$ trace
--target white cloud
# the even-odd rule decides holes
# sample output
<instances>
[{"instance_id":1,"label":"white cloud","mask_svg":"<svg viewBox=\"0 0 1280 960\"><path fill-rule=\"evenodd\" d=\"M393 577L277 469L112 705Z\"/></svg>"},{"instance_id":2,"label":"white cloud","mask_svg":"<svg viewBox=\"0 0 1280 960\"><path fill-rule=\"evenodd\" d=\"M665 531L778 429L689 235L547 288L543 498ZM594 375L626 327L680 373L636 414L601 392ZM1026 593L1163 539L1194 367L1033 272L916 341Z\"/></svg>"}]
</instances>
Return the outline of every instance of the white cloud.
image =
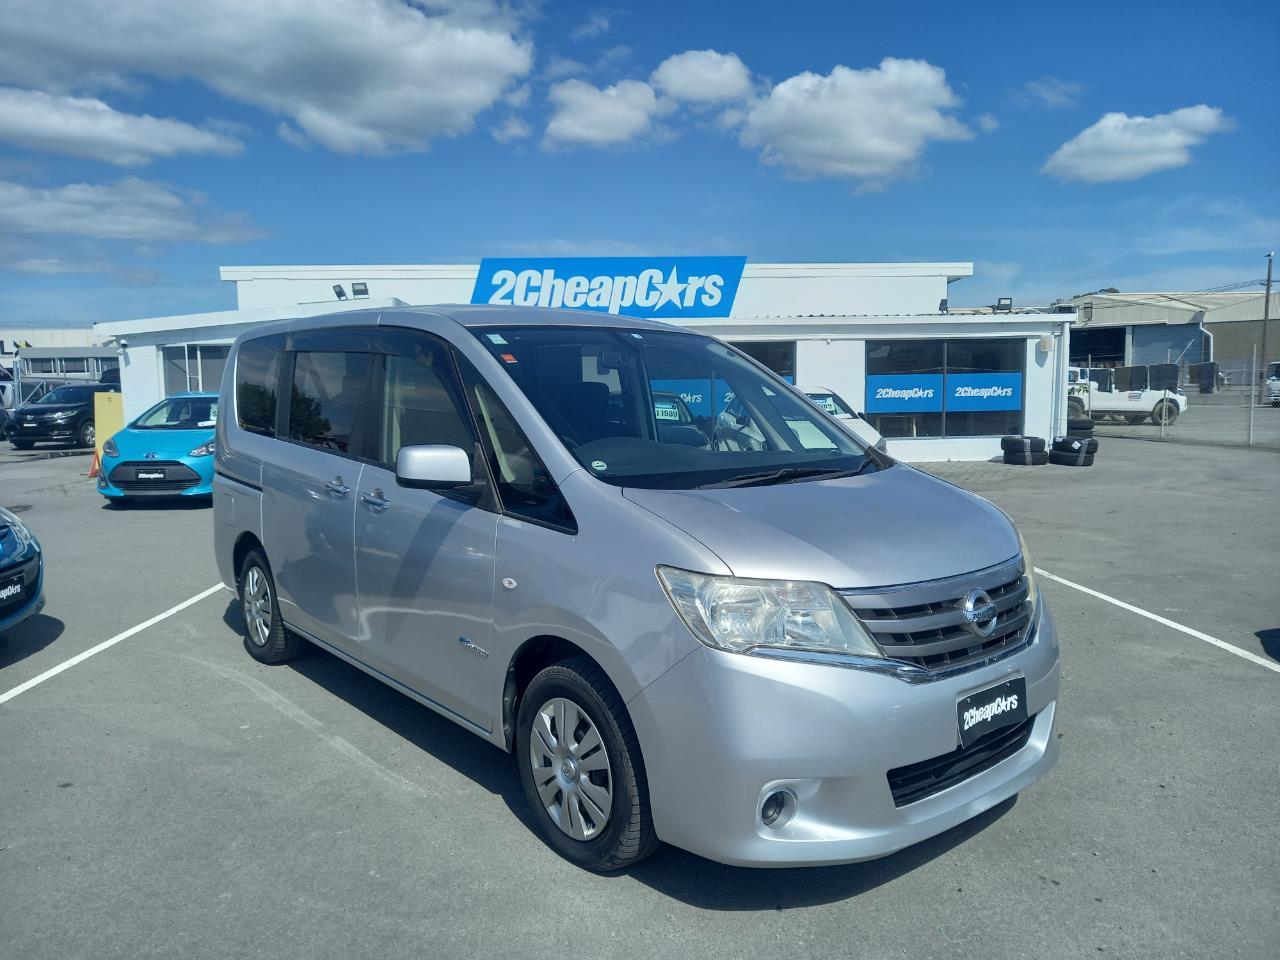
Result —
<instances>
[{"instance_id":1,"label":"white cloud","mask_svg":"<svg viewBox=\"0 0 1280 960\"><path fill-rule=\"evenodd\" d=\"M1052 109L1067 109L1075 106L1083 89L1083 84L1076 81L1068 81L1051 75L1027 82L1016 95L1016 99L1023 103L1040 105Z\"/></svg>"},{"instance_id":2,"label":"white cloud","mask_svg":"<svg viewBox=\"0 0 1280 960\"><path fill-rule=\"evenodd\" d=\"M663 61L652 74L651 81L656 88L667 95L681 100L699 103L712 103L744 99L751 90L750 71L735 53L723 54L713 50L691 50L670 57Z\"/></svg>"},{"instance_id":3,"label":"white cloud","mask_svg":"<svg viewBox=\"0 0 1280 960\"><path fill-rule=\"evenodd\" d=\"M393 0L328 0L321 4L251 0L208 0L197 7L175 7L171 0L132 0L125 4L104 4L94 0L67 0L45 5L35 17L21 0L0 0L5 28L0 34L0 81L62 92L137 86L137 77L192 78L228 96L286 118L297 133L339 152L375 152L422 148L433 138L461 134L532 67L532 44L517 35L520 27L504 4L480 2L408 4Z\"/></svg>"},{"instance_id":4,"label":"white cloud","mask_svg":"<svg viewBox=\"0 0 1280 960\"><path fill-rule=\"evenodd\" d=\"M3 264L3 269L15 272L37 275L50 276L73 274L110 272L113 268L103 261L71 261L55 257L29 257Z\"/></svg>"},{"instance_id":5,"label":"white cloud","mask_svg":"<svg viewBox=\"0 0 1280 960\"><path fill-rule=\"evenodd\" d=\"M1092 182L1107 182L1137 179L1154 172L1185 166L1191 162L1190 148L1201 143L1208 135L1232 129L1234 124L1219 108L1198 105L1151 117L1132 116L1122 113L1109 113L1058 148L1042 167L1041 172L1065 180Z\"/></svg>"},{"instance_id":6,"label":"white cloud","mask_svg":"<svg viewBox=\"0 0 1280 960\"><path fill-rule=\"evenodd\" d=\"M993 132L999 128L1000 124L998 119L994 116L990 114L983 114L977 117L977 123L980 129L984 132Z\"/></svg>"},{"instance_id":7,"label":"white cloud","mask_svg":"<svg viewBox=\"0 0 1280 960\"><path fill-rule=\"evenodd\" d=\"M529 137L532 131L528 123L516 116L511 116L498 126L491 128L491 135L499 142L503 143Z\"/></svg>"},{"instance_id":8,"label":"white cloud","mask_svg":"<svg viewBox=\"0 0 1280 960\"><path fill-rule=\"evenodd\" d=\"M234 138L176 120L119 112L98 99L57 96L38 91L0 88L0 138L26 148L92 158L126 166L146 164L154 158L184 153L235 154L243 148Z\"/></svg>"},{"instance_id":9,"label":"white cloud","mask_svg":"<svg viewBox=\"0 0 1280 960\"><path fill-rule=\"evenodd\" d=\"M541 76L544 80L553 81L587 72L586 65L576 60L554 55L542 71Z\"/></svg>"},{"instance_id":10,"label":"white cloud","mask_svg":"<svg viewBox=\"0 0 1280 960\"><path fill-rule=\"evenodd\" d=\"M651 132L654 119L668 110L647 83L630 80L624 80L602 89L580 80L573 79L554 85L547 96L555 109L545 131L544 144L548 146L565 145L607 146L621 144L634 140Z\"/></svg>"},{"instance_id":11,"label":"white cloud","mask_svg":"<svg viewBox=\"0 0 1280 960\"><path fill-rule=\"evenodd\" d=\"M68 235L110 240L153 240L218 242L234 242L256 235L242 216L232 216L206 220L198 216L199 196L183 196L161 183L129 177L108 185L79 183L55 187L34 187L9 181L0 181L0 235Z\"/></svg>"},{"instance_id":12,"label":"white cloud","mask_svg":"<svg viewBox=\"0 0 1280 960\"><path fill-rule=\"evenodd\" d=\"M597 10L592 12L588 19L573 30L570 35L573 40L583 40L602 35L610 30L610 17L603 11Z\"/></svg>"},{"instance_id":13,"label":"white cloud","mask_svg":"<svg viewBox=\"0 0 1280 960\"><path fill-rule=\"evenodd\" d=\"M862 181L862 189L876 189L915 170L926 145L933 140L967 140L974 135L963 123L947 113L961 102L948 85L943 70L924 61L885 58L878 67L856 70L838 65L826 76L805 72L781 82L750 107L739 136L745 146L760 148L763 162L784 167L796 175L850 178Z\"/></svg>"}]
</instances>

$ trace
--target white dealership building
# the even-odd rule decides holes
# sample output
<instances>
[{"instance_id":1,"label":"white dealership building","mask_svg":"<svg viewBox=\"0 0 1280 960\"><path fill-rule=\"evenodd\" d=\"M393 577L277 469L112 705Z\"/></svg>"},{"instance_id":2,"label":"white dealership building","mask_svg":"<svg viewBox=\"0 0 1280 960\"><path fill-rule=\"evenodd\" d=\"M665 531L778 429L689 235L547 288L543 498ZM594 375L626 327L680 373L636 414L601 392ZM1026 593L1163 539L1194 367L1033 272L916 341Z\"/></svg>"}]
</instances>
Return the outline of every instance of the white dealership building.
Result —
<instances>
[{"instance_id":1,"label":"white dealership building","mask_svg":"<svg viewBox=\"0 0 1280 960\"><path fill-rule=\"evenodd\" d=\"M1000 455L999 436L1020 433L1048 437L1065 433L1067 342L1074 312L947 312L950 285L973 275L972 263L749 263L742 257L538 258L502 259L467 265L223 266L221 278L236 285L237 310L99 323L95 335L119 350L126 417L132 417L171 392L217 389L232 340L268 320L407 305L490 302L572 307L661 319L731 341L793 383L832 389L879 427L895 457L913 461L986 460Z\"/></svg>"}]
</instances>

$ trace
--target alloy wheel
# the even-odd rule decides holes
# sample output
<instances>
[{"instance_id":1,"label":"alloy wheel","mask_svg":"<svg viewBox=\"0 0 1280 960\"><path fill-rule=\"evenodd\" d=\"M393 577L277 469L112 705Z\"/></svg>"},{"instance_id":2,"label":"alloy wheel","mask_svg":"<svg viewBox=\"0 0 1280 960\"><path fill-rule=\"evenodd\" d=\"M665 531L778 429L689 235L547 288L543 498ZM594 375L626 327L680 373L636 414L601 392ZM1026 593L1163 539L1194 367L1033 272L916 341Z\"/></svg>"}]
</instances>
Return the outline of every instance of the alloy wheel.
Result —
<instances>
[{"instance_id":1,"label":"alloy wheel","mask_svg":"<svg viewBox=\"0 0 1280 960\"><path fill-rule=\"evenodd\" d=\"M246 574L243 601L244 615L249 638L257 646L262 647L266 645L272 629L272 602L270 586L264 573L259 566L251 566Z\"/></svg>"},{"instance_id":2,"label":"alloy wheel","mask_svg":"<svg viewBox=\"0 0 1280 960\"><path fill-rule=\"evenodd\" d=\"M608 753L598 730L585 711L572 701L564 698L552 698L539 708L533 720L529 745L532 777L538 795L548 814L561 831L576 840L587 841L599 835L607 825L612 805L613 781Z\"/></svg>"}]
</instances>

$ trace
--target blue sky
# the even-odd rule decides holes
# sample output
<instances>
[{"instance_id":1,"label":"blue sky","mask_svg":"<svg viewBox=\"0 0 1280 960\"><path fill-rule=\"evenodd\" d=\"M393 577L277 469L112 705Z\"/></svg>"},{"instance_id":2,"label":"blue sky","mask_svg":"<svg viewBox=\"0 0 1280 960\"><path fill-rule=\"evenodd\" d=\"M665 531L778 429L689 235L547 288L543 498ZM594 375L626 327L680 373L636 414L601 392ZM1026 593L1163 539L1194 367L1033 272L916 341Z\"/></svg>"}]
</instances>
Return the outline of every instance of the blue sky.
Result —
<instances>
[{"instance_id":1,"label":"blue sky","mask_svg":"<svg viewBox=\"0 0 1280 960\"><path fill-rule=\"evenodd\" d=\"M1203 289L1262 277L1264 255L1280 238L1280 148L1273 78L1280 9L1268 4L923 4L778 3L613 5L440 0L408 5L397 0L210 0L175 17L172 3L0 0L0 316L4 321L117 319L232 307L233 291L216 279L219 264L467 262L500 255L745 254L753 261L975 261L976 276L951 288L954 304L983 304L1005 294L1026 305L1112 285L1124 290Z\"/></svg>"}]
</instances>

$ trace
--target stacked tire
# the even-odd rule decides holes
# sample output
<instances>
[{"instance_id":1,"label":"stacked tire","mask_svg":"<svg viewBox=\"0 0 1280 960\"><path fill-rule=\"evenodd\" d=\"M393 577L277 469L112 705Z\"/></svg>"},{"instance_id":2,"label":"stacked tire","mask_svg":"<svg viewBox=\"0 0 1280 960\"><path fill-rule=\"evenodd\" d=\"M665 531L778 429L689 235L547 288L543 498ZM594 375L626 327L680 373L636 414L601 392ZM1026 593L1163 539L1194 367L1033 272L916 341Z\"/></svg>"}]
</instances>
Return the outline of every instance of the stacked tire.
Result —
<instances>
[{"instance_id":1,"label":"stacked tire","mask_svg":"<svg viewBox=\"0 0 1280 960\"><path fill-rule=\"evenodd\" d=\"M1043 438L1017 435L1002 437L1001 444L1004 463L1018 465L1043 465L1050 461L1046 449L1046 442Z\"/></svg>"},{"instance_id":2,"label":"stacked tire","mask_svg":"<svg viewBox=\"0 0 1280 960\"><path fill-rule=\"evenodd\" d=\"M1093 465L1098 446L1098 439L1088 436L1067 435L1054 440L1048 455L1048 462L1058 465L1086 467Z\"/></svg>"},{"instance_id":3,"label":"stacked tire","mask_svg":"<svg viewBox=\"0 0 1280 960\"><path fill-rule=\"evenodd\" d=\"M1075 417L1069 416L1067 423L1067 435L1070 437L1092 437L1094 432L1094 421L1087 417Z\"/></svg>"}]
</instances>

